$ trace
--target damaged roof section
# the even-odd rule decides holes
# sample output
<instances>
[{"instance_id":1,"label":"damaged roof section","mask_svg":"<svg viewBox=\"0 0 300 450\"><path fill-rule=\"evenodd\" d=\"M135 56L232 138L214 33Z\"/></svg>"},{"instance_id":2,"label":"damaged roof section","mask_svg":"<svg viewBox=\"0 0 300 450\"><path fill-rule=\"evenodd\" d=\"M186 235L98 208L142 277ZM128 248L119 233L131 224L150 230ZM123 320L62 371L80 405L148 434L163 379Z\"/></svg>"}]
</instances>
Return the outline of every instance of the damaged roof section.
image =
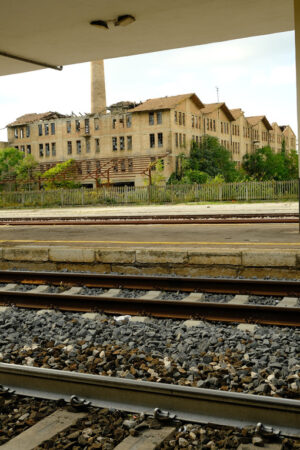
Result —
<instances>
[{"instance_id":1,"label":"damaged roof section","mask_svg":"<svg viewBox=\"0 0 300 450\"><path fill-rule=\"evenodd\" d=\"M23 115L19 117L13 122L7 125L7 127L22 125L24 125L38 121L43 120L51 120L68 117L68 116L61 114L57 112L53 112L49 111L50 112L40 113L31 113Z\"/></svg>"}]
</instances>

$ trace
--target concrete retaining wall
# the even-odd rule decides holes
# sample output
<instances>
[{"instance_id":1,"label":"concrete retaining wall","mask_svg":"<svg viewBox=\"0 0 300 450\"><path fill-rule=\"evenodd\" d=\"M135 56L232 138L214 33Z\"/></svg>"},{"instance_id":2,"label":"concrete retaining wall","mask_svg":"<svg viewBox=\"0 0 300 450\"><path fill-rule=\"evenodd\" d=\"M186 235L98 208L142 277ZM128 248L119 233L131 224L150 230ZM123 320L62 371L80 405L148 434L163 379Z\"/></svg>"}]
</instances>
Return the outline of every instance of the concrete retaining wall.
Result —
<instances>
[{"instance_id":1,"label":"concrete retaining wall","mask_svg":"<svg viewBox=\"0 0 300 450\"><path fill-rule=\"evenodd\" d=\"M295 251L263 249L259 250L240 249L236 250L204 248L199 250L161 249L150 250L144 249L134 249L110 248L101 249L69 247L19 246L17 247L7 247L0 248L0 270L17 269L58 271L64 269L69 269L75 271L83 270L102 273L109 273L114 272L128 274L175 274L181 276L240 276L249 277L256 276L261 277L270 276L278 278L300 278L300 249Z\"/></svg>"}]
</instances>

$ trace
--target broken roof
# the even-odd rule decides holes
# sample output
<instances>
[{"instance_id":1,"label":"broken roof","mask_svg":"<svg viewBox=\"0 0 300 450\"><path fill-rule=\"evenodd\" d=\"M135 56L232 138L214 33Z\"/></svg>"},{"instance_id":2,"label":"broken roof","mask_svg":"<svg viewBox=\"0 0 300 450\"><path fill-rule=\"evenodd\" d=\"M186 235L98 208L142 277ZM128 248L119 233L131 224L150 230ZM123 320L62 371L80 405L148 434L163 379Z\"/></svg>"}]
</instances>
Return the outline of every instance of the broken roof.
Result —
<instances>
[{"instance_id":1,"label":"broken roof","mask_svg":"<svg viewBox=\"0 0 300 450\"><path fill-rule=\"evenodd\" d=\"M133 112L139 112L155 110L172 109L178 105L185 100L189 98L200 108L205 108L203 104L196 94L192 93L188 93L190 94L185 94L174 96L149 99L144 102L131 110Z\"/></svg>"},{"instance_id":2,"label":"broken roof","mask_svg":"<svg viewBox=\"0 0 300 450\"><path fill-rule=\"evenodd\" d=\"M226 114L230 121L234 121L235 119L235 118L224 102L219 102L217 103L205 104L205 107L200 111L204 114L209 114L213 112L218 109L222 109L225 114Z\"/></svg>"},{"instance_id":3,"label":"broken roof","mask_svg":"<svg viewBox=\"0 0 300 450\"><path fill-rule=\"evenodd\" d=\"M49 120L53 119L64 118L68 116L56 112L48 111L50 112L42 113L31 113L23 115L19 117L13 122L7 125L7 127L18 126L27 124L35 122L41 120Z\"/></svg>"},{"instance_id":4,"label":"broken roof","mask_svg":"<svg viewBox=\"0 0 300 450\"><path fill-rule=\"evenodd\" d=\"M266 117L267 116L261 115L263 116L254 116L246 117L246 118L250 124L250 125L254 126L258 124L260 120L261 121L262 121L267 129L270 130L272 130L272 126L271 125Z\"/></svg>"}]
</instances>

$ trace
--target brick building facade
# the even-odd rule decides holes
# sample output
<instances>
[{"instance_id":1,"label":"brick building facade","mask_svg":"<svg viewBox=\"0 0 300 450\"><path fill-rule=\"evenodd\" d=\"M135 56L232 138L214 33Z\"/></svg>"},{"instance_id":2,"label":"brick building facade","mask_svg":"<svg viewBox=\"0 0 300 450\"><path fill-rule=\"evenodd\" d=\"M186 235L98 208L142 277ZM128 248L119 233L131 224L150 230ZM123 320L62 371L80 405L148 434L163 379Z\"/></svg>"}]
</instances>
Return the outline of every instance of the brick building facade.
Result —
<instances>
[{"instance_id":1,"label":"brick building facade","mask_svg":"<svg viewBox=\"0 0 300 450\"><path fill-rule=\"evenodd\" d=\"M22 116L7 126L9 146L13 146L28 154L32 154L39 164L43 172L55 164L73 158L77 163L77 179L84 185L96 187L100 178L102 183L137 185L144 185L151 169L158 158L163 160L165 178L167 179L175 169L177 156L182 153L188 154L192 142L200 142L201 137L206 134L217 137L223 146L231 152L233 160L240 166L244 154L251 152L256 148L269 145L279 153L284 138L287 151L296 148L296 136L289 125L280 126L276 123L270 124L265 116L246 117L241 109L230 110L225 103L203 104L195 93L147 100L139 105L129 102L121 102L104 109L102 96L101 108L90 114L79 116L68 116L54 112L39 114L29 114Z\"/></svg>"}]
</instances>

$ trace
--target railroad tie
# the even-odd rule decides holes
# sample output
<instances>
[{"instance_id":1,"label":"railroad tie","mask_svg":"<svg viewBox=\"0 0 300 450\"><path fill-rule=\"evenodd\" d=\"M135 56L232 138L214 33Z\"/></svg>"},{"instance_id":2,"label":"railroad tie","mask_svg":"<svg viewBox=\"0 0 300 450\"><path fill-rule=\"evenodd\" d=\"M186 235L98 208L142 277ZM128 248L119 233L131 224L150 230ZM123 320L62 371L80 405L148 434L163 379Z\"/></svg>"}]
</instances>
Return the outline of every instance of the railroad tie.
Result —
<instances>
[{"instance_id":1,"label":"railroad tie","mask_svg":"<svg viewBox=\"0 0 300 450\"><path fill-rule=\"evenodd\" d=\"M77 286L73 287L61 293L60 295L79 295L81 293L82 289L82 287L75 287Z\"/></svg>"},{"instance_id":2,"label":"railroad tie","mask_svg":"<svg viewBox=\"0 0 300 450\"><path fill-rule=\"evenodd\" d=\"M99 297L116 297L120 294L121 290L122 289L109 289L106 293L100 294L99 293Z\"/></svg>"},{"instance_id":3,"label":"railroad tie","mask_svg":"<svg viewBox=\"0 0 300 450\"><path fill-rule=\"evenodd\" d=\"M78 419L84 417L87 413L76 413L63 410L58 410L41 420L0 447L4 450L31 450L70 426L76 423Z\"/></svg>"},{"instance_id":4,"label":"railroad tie","mask_svg":"<svg viewBox=\"0 0 300 450\"><path fill-rule=\"evenodd\" d=\"M3 287L0 287L0 291L12 291L17 289L18 285L19 284L14 283L10 283Z\"/></svg>"},{"instance_id":5,"label":"railroad tie","mask_svg":"<svg viewBox=\"0 0 300 450\"><path fill-rule=\"evenodd\" d=\"M47 285L40 285L35 288L32 289L28 292L33 293L47 293L49 291L50 287Z\"/></svg>"},{"instance_id":6,"label":"railroad tie","mask_svg":"<svg viewBox=\"0 0 300 450\"><path fill-rule=\"evenodd\" d=\"M297 307L298 305L298 298L296 297L285 297L275 306L280 307Z\"/></svg>"},{"instance_id":7,"label":"railroad tie","mask_svg":"<svg viewBox=\"0 0 300 450\"><path fill-rule=\"evenodd\" d=\"M183 298L185 299L180 300L183 302L204 302L205 300L205 294L201 293L191 293L187 296Z\"/></svg>"},{"instance_id":8,"label":"railroad tie","mask_svg":"<svg viewBox=\"0 0 300 450\"><path fill-rule=\"evenodd\" d=\"M227 303L232 304L244 304L248 303L249 299L249 296L247 295L236 295Z\"/></svg>"},{"instance_id":9,"label":"railroad tie","mask_svg":"<svg viewBox=\"0 0 300 450\"><path fill-rule=\"evenodd\" d=\"M160 299L158 298L162 295L162 291L152 290L150 291L149 291L144 295L140 297L140 299L149 300Z\"/></svg>"},{"instance_id":10,"label":"railroad tie","mask_svg":"<svg viewBox=\"0 0 300 450\"><path fill-rule=\"evenodd\" d=\"M157 430L153 429L147 430L138 436L134 437L135 436L129 436L126 438L119 444L115 448L115 450L155 450L165 440L171 438L174 433L175 433L176 429L175 427L166 427Z\"/></svg>"}]
</instances>

